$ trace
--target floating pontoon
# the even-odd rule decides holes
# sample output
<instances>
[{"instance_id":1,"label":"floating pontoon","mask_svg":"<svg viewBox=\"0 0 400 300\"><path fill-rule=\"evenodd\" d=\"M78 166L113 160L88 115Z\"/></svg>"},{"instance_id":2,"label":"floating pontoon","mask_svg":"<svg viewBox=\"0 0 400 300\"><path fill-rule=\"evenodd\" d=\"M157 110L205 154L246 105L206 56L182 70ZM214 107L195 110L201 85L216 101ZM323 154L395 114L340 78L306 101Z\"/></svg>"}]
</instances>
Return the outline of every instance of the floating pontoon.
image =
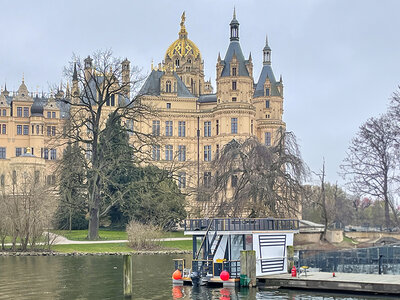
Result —
<instances>
[{"instance_id":1,"label":"floating pontoon","mask_svg":"<svg viewBox=\"0 0 400 300\"><path fill-rule=\"evenodd\" d=\"M254 250L256 254L256 276L285 273L287 272L287 246L293 246L293 235L299 231L299 221L294 219L252 218L216 218L212 219L189 219L184 222L185 235L193 235L193 261L189 269L184 259L175 259L175 270L180 270L182 276L178 279L173 279L174 284L182 284L186 283L195 285L202 284L222 283L226 286L238 283L240 278L240 253L244 250ZM225 269L229 274L229 280L222 280L220 276Z\"/></svg>"}]
</instances>

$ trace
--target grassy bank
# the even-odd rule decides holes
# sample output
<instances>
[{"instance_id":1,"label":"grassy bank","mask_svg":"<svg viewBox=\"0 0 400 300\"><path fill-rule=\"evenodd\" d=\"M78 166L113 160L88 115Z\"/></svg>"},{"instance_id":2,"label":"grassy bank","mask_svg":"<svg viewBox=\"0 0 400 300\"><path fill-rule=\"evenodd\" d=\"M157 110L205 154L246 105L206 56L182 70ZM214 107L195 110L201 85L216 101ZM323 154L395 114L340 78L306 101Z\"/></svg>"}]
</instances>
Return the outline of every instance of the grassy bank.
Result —
<instances>
[{"instance_id":1,"label":"grassy bank","mask_svg":"<svg viewBox=\"0 0 400 300\"><path fill-rule=\"evenodd\" d=\"M74 230L70 231L66 230L53 230L52 232L56 234L61 235L65 237L70 240L77 241L83 241L87 240L87 236L88 232L87 230ZM108 230L100 229L99 234L100 240L127 240L127 235L126 231L118 230ZM182 231L178 232L163 232L161 238L170 238L185 237Z\"/></svg>"},{"instance_id":2,"label":"grassy bank","mask_svg":"<svg viewBox=\"0 0 400 300\"><path fill-rule=\"evenodd\" d=\"M133 252L134 250L126 245L127 243L101 243L97 244L81 244L59 245L54 245L50 247L54 251L65 253L79 252L90 253L115 252ZM192 250L192 241L170 241L166 242L162 241L160 250Z\"/></svg>"}]
</instances>

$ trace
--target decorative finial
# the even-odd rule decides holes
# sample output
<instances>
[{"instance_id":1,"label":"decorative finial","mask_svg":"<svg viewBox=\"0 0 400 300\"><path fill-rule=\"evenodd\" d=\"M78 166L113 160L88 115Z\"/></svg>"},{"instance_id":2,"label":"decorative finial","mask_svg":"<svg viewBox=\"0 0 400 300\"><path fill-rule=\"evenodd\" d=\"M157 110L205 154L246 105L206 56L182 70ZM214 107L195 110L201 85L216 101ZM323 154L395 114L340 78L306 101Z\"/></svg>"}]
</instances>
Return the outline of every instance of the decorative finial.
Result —
<instances>
[{"instance_id":1,"label":"decorative finial","mask_svg":"<svg viewBox=\"0 0 400 300\"><path fill-rule=\"evenodd\" d=\"M151 65L151 70L154 70L154 65L153 64L154 62L152 58Z\"/></svg>"},{"instance_id":2,"label":"decorative finial","mask_svg":"<svg viewBox=\"0 0 400 300\"><path fill-rule=\"evenodd\" d=\"M181 23L180 24L181 28L184 27L185 19L186 19L185 16L185 11L184 11L181 17Z\"/></svg>"},{"instance_id":3,"label":"decorative finial","mask_svg":"<svg viewBox=\"0 0 400 300\"><path fill-rule=\"evenodd\" d=\"M268 35L266 33L266 46L268 46Z\"/></svg>"},{"instance_id":4,"label":"decorative finial","mask_svg":"<svg viewBox=\"0 0 400 300\"><path fill-rule=\"evenodd\" d=\"M280 74L280 82L282 83L283 82L282 78L282 74Z\"/></svg>"},{"instance_id":5,"label":"decorative finial","mask_svg":"<svg viewBox=\"0 0 400 300\"><path fill-rule=\"evenodd\" d=\"M22 83L24 83L24 73L23 71L22 79Z\"/></svg>"},{"instance_id":6,"label":"decorative finial","mask_svg":"<svg viewBox=\"0 0 400 300\"><path fill-rule=\"evenodd\" d=\"M233 19L236 19L236 12L235 7L234 5Z\"/></svg>"}]
</instances>

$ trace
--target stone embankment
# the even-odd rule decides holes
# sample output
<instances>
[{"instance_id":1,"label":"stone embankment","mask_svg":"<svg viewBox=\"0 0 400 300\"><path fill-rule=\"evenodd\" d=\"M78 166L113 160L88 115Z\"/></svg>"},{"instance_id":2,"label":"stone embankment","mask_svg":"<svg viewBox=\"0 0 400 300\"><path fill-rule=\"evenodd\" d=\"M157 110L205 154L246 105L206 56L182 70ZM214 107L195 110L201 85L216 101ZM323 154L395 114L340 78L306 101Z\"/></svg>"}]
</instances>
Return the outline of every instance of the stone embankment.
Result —
<instances>
[{"instance_id":1,"label":"stone embankment","mask_svg":"<svg viewBox=\"0 0 400 300\"><path fill-rule=\"evenodd\" d=\"M130 255L161 255L184 254L192 254L192 251L182 250L160 250L158 251L144 251L122 252L101 252L97 253L79 252L64 253L52 251L41 251L19 252L12 252L10 251L0 252L0 256L104 256L109 255L107 256Z\"/></svg>"}]
</instances>

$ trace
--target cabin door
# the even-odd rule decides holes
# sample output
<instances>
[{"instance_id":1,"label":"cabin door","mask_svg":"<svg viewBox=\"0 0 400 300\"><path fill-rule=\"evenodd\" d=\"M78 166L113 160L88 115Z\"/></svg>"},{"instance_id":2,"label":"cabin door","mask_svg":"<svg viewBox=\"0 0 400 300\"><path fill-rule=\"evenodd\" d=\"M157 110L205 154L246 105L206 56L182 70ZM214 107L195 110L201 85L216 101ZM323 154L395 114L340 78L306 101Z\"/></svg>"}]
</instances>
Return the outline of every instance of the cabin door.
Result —
<instances>
[{"instance_id":1,"label":"cabin door","mask_svg":"<svg viewBox=\"0 0 400 300\"><path fill-rule=\"evenodd\" d=\"M253 248L256 252L256 275L258 276L272 274L287 273L287 246L293 245L293 233L258 233L253 235Z\"/></svg>"}]
</instances>

